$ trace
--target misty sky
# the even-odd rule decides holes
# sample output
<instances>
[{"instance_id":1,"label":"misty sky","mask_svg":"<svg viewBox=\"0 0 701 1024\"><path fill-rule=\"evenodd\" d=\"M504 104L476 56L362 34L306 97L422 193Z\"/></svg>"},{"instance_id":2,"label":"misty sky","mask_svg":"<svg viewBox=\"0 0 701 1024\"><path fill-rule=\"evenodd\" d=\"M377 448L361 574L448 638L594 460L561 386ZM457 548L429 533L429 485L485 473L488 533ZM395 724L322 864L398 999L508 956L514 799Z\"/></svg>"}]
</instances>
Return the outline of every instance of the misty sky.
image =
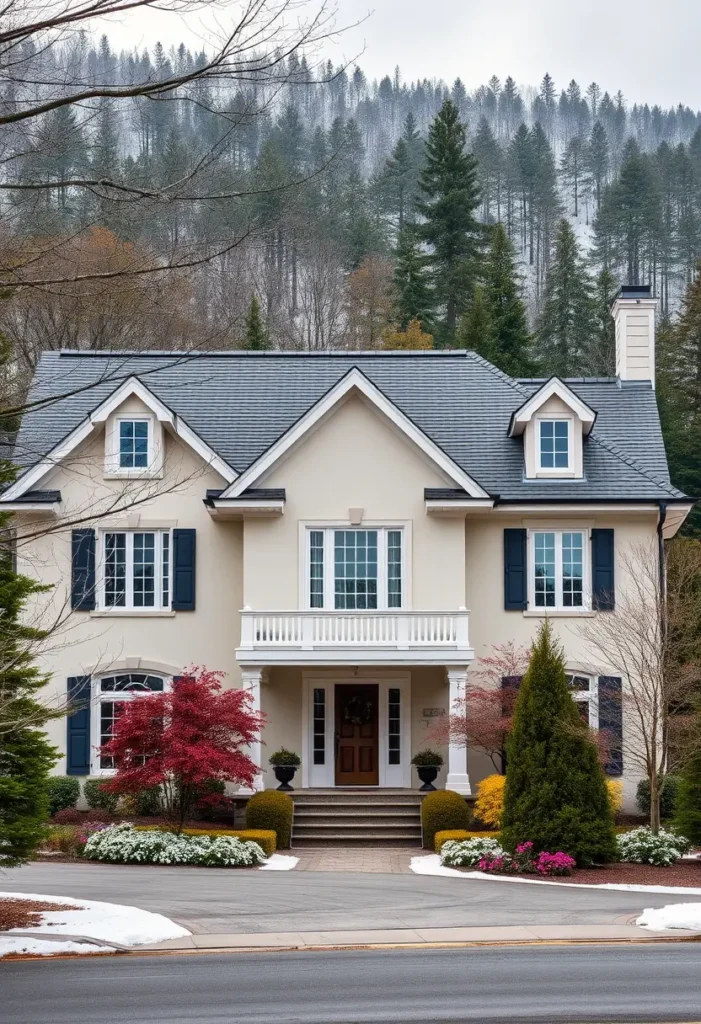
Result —
<instances>
[{"instance_id":1,"label":"misty sky","mask_svg":"<svg viewBox=\"0 0 701 1024\"><path fill-rule=\"evenodd\" d=\"M502 79L511 73L519 85L536 85L547 69L561 88L574 76L584 89L593 79L613 93L620 87L627 100L672 105L680 102L701 109L701 0L558 0L337 0L337 26L348 25L368 15L361 26L349 30L325 48L336 64L365 50L358 59L369 78L390 74L398 63L405 79L441 77L450 83L459 75L469 90L495 74ZM204 35L192 21L189 30L176 17L141 11L108 32L121 45L150 45L159 38L166 46L188 34L196 47ZM228 17L225 4L218 3L216 18L225 27Z\"/></svg>"}]
</instances>

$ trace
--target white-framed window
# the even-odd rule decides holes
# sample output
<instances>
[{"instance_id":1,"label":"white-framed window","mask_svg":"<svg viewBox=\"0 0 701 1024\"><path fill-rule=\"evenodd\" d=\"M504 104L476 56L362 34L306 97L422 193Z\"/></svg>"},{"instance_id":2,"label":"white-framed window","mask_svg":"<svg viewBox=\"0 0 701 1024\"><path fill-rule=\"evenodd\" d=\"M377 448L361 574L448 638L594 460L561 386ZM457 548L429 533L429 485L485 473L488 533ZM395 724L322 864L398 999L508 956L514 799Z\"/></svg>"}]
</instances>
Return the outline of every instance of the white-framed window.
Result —
<instances>
[{"instance_id":1,"label":"white-framed window","mask_svg":"<svg viewBox=\"0 0 701 1024\"><path fill-rule=\"evenodd\" d=\"M171 606L172 554L171 534L169 530L127 531L104 530L100 534L98 605L100 609L113 611L166 610Z\"/></svg>"},{"instance_id":2,"label":"white-framed window","mask_svg":"<svg viewBox=\"0 0 701 1024\"><path fill-rule=\"evenodd\" d=\"M564 418L542 418L537 421L537 463L539 471L556 474L570 471L573 467L572 436L572 420Z\"/></svg>"},{"instance_id":3,"label":"white-framed window","mask_svg":"<svg viewBox=\"0 0 701 1024\"><path fill-rule=\"evenodd\" d=\"M567 678L573 700L576 702L579 713L586 724L591 728L598 729L599 720L598 707L598 679L585 674L575 673L568 673Z\"/></svg>"},{"instance_id":4,"label":"white-framed window","mask_svg":"<svg viewBox=\"0 0 701 1024\"><path fill-rule=\"evenodd\" d=\"M121 714L126 703L147 694L164 691L170 688L171 679L154 673L136 672L114 672L93 680L94 698L92 702L93 713L92 734L95 738L92 757L91 774L111 774L114 770L113 759L100 753L100 748L112 738L115 725Z\"/></svg>"},{"instance_id":5,"label":"white-framed window","mask_svg":"<svg viewBox=\"0 0 701 1024\"><path fill-rule=\"evenodd\" d=\"M535 609L569 611L588 610L590 606L590 592L588 546L588 532L584 530L530 530L529 535L529 608Z\"/></svg>"},{"instance_id":6,"label":"white-framed window","mask_svg":"<svg viewBox=\"0 0 701 1024\"><path fill-rule=\"evenodd\" d=\"M307 528L306 546L308 571L306 585L307 602L310 608L356 611L398 609L404 606L405 555L404 530L400 527L365 527Z\"/></svg>"},{"instance_id":7,"label":"white-framed window","mask_svg":"<svg viewBox=\"0 0 701 1024\"><path fill-rule=\"evenodd\" d=\"M119 441L119 469L147 469L149 464L149 443L150 423L149 419L128 419L124 418L118 420Z\"/></svg>"}]
</instances>

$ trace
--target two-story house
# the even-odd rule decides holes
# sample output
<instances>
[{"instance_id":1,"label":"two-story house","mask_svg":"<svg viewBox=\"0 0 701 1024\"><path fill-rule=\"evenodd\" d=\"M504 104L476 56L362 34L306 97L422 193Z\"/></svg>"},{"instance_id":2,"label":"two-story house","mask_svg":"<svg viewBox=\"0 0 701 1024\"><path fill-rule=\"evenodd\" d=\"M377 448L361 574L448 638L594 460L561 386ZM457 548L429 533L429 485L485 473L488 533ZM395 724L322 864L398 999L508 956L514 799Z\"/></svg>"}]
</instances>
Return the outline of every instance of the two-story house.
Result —
<instances>
[{"instance_id":1,"label":"two-story house","mask_svg":"<svg viewBox=\"0 0 701 1024\"><path fill-rule=\"evenodd\" d=\"M99 752L121 702L164 687L188 664L223 670L230 685L247 687L266 716L258 786L272 785L266 756L280 745L299 752L303 765L295 786L416 788L409 759L425 745L430 726L463 692L474 661L506 641L527 644L545 615L551 618L564 647L584 715L596 727L601 687L620 692L621 678L593 660L576 628L582 617L616 615L616 597L627 584L624 553L643 541L653 550L679 528L692 502L670 484L654 393L654 303L649 288L623 288L615 303L617 376L604 379L514 380L472 352L268 353L46 353L41 359L15 449L22 471L0 500L17 518L19 567L53 588L38 599L37 613L59 622L41 658L54 698L84 701L77 713L49 725L51 738L66 754L56 771L100 777L112 769ZM441 784L466 795L491 768L486 758L456 743L446 748ZM637 779L626 762L626 725L620 702L605 725L622 737L623 752L612 769L622 774L629 805Z\"/></svg>"}]
</instances>

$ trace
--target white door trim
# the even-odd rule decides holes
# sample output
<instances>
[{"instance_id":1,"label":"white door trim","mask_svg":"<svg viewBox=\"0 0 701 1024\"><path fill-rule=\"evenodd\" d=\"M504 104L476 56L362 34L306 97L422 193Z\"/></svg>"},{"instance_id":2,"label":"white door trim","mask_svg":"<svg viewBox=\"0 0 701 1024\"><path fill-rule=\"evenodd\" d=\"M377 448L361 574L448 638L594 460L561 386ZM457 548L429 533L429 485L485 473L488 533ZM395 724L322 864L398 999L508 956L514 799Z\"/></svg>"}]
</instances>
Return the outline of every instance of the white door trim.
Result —
<instances>
[{"instance_id":1,"label":"white door trim","mask_svg":"<svg viewBox=\"0 0 701 1024\"><path fill-rule=\"evenodd\" d=\"M335 788L335 688L337 684L374 683L378 685L378 743L379 777L378 788L411 788L411 672L395 672L385 674L369 668L359 669L352 673L342 669L336 672L329 670L320 672L310 671L303 673L303 711L302 788ZM399 688L401 692L401 728L400 765L388 765L389 741L388 718L389 688ZM325 765L313 765L313 697L315 688L324 689L326 714L325 729Z\"/></svg>"}]
</instances>

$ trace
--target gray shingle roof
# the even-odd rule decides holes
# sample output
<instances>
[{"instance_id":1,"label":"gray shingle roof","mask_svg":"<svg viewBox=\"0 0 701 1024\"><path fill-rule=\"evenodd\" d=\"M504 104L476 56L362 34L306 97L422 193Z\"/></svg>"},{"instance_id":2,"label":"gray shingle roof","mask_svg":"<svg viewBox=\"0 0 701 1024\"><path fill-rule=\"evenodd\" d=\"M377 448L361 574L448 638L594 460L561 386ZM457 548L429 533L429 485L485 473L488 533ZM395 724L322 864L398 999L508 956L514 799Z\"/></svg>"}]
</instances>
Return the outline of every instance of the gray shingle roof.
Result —
<instances>
[{"instance_id":1,"label":"gray shingle roof","mask_svg":"<svg viewBox=\"0 0 701 1024\"><path fill-rule=\"evenodd\" d=\"M670 484L654 392L649 383L620 382L615 379L567 380L568 386L598 413L594 430L584 443L584 480L525 481L522 439L506 436L511 415L544 382L536 380L513 380L472 352L287 354L281 353L50 353L42 355L29 398L35 408L26 414L17 438L16 461L30 466L68 434L129 376L136 376L239 473L243 471L348 372L356 366L421 429L488 492L504 501L543 500L628 500L680 498L684 495Z\"/></svg>"}]
</instances>

